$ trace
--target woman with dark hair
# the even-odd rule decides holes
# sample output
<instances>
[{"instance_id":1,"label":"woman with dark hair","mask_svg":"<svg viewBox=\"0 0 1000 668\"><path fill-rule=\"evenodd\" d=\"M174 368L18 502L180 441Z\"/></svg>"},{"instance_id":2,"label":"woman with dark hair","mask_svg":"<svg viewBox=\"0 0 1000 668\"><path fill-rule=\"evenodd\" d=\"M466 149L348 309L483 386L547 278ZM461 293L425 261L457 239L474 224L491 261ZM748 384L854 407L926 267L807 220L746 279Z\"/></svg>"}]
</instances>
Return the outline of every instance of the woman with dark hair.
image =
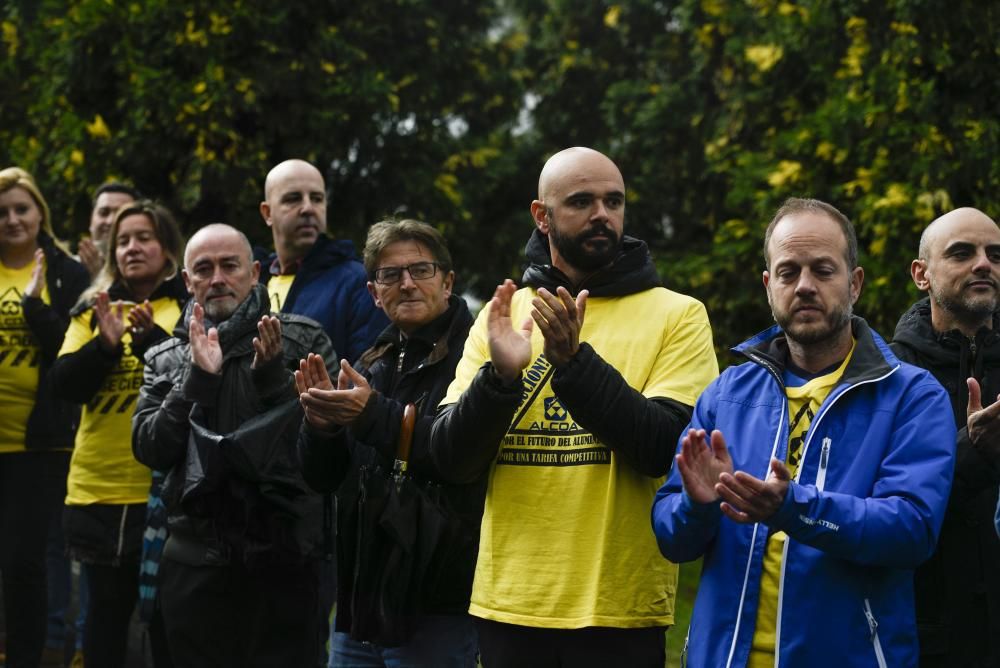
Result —
<instances>
[{"instance_id":1,"label":"woman with dark hair","mask_svg":"<svg viewBox=\"0 0 1000 668\"><path fill-rule=\"evenodd\" d=\"M50 514L59 507L75 428L75 408L52 398L46 374L63 342L70 309L90 280L85 269L71 258L52 231L49 208L31 175L17 166L0 170L0 368L0 467L0 564L7 635L6 667L38 666L45 638L47 608L45 554Z\"/></svg>"},{"instance_id":2,"label":"woman with dark hair","mask_svg":"<svg viewBox=\"0 0 1000 668\"><path fill-rule=\"evenodd\" d=\"M144 351L169 335L179 318L187 295L179 270L183 242L175 221L166 209L146 200L123 207L113 223L105 266L78 303L51 376L57 395L84 406L70 467L64 516L64 530L69 554L83 564L90 590L84 637L84 665L113 668L125 664L129 621L139 593L140 558L152 472L133 458L131 447L131 415L142 381ZM161 667L165 653L155 624L150 628L155 663Z\"/></svg>"}]
</instances>

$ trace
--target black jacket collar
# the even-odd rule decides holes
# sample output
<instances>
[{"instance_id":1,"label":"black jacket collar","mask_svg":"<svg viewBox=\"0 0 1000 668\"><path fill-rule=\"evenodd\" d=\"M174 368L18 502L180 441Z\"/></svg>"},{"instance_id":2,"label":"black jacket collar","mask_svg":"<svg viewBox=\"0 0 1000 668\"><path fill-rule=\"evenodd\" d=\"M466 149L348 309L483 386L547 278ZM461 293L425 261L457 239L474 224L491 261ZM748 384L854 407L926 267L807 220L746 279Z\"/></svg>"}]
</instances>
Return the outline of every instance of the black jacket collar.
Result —
<instances>
[{"instance_id":1,"label":"black jacket collar","mask_svg":"<svg viewBox=\"0 0 1000 668\"><path fill-rule=\"evenodd\" d=\"M662 285L645 242L629 236L623 238L622 251L610 266L601 269L586 277L580 285L572 285L568 277L560 270L552 266L548 238L536 229L532 233L525 250L529 265L525 271L522 280L524 285L535 288L543 287L553 293L558 286L563 286L574 296L583 289L587 289L592 297L622 296L639 292Z\"/></svg>"}]
</instances>

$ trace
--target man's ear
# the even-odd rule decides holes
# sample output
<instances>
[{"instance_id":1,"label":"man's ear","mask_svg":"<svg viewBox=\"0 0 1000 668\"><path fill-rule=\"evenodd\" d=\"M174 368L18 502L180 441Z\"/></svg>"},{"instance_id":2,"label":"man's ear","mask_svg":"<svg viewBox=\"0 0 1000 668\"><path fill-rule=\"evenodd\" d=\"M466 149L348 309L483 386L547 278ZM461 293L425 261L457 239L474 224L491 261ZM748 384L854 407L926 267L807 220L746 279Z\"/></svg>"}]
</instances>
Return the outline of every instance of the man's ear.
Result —
<instances>
[{"instance_id":1,"label":"man's ear","mask_svg":"<svg viewBox=\"0 0 1000 668\"><path fill-rule=\"evenodd\" d=\"M852 306L857 300L861 294L864 281L864 270L862 267L858 266L851 271L851 284Z\"/></svg>"},{"instance_id":2,"label":"man's ear","mask_svg":"<svg viewBox=\"0 0 1000 668\"><path fill-rule=\"evenodd\" d=\"M255 282L259 282L260 272L261 265L259 261L255 260L252 264L252 272L253 278Z\"/></svg>"},{"instance_id":3,"label":"man's ear","mask_svg":"<svg viewBox=\"0 0 1000 668\"><path fill-rule=\"evenodd\" d=\"M271 215L270 204L266 201L262 201L259 206L260 213L266 224L270 227L273 225L270 219Z\"/></svg>"},{"instance_id":4,"label":"man's ear","mask_svg":"<svg viewBox=\"0 0 1000 668\"><path fill-rule=\"evenodd\" d=\"M534 200L530 206L530 210L537 229L543 234L548 235L549 231L549 224L547 208L544 202L540 200Z\"/></svg>"},{"instance_id":5,"label":"man's ear","mask_svg":"<svg viewBox=\"0 0 1000 668\"><path fill-rule=\"evenodd\" d=\"M189 294L193 295L194 293L189 275L186 269L182 269L182 277L184 281L187 290Z\"/></svg>"},{"instance_id":6,"label":"man's ear","mask_svg":"<svg viewBox=\"0 0 1000 668\"><path fill-rule=\"evenodd\" d=\"M451 296L454 283L455 275L455 271L449 271L447 275L444 277L443 284L443 289L447 299Z\"/></svg>"},{"instance_id":7,"label":"man's ear","mask_svg":"<svg viewBox=\"0 0 1000 668\"><path fill-rule=\"evenodd\" d=\"M762 273L762 281L765 288L765 289L768 287L770 278L769 271L765 270Z\"/></svg>"},{"instance_id":8,"label":"man's ear","mask_svg":"<svg viewBox=\"0 0 1000 668\"><path fill-rule=\"evenodd\" d=\"M930 288L930 282L928 277L927 264L924 260L918 259L914 259L911 263L910 271L913 282L919 290L927 292Z\"/></svg>"},{"instance_id":9,"label":"man's ear","mask_svg":"<svg viewBox=\"0 0 1000 668\"><path fill-rule=\"evenodd\" d=\"M369 293L371 296L376 307L382 308L382 305L377 293L375 285L372 281L368 281L366 285Z\"/></svg>"}]
</instances>

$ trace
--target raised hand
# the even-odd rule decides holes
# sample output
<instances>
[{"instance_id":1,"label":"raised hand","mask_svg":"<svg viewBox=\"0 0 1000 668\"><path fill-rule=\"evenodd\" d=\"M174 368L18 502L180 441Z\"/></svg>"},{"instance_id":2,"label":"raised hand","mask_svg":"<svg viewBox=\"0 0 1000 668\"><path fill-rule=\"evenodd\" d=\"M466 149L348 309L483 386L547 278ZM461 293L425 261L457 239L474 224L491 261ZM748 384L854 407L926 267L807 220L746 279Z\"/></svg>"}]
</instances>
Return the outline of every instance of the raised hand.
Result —
<instances>
[{"instance_id":1,"label":"raised hand","mask_svg":"<svg viewBox=\"0 0 1000 668\"><path fill-rule=\"evenodd\" d=\"M511 316L511 300L518 287L508 278L497 287L490 303L487 325L491 361L496 372L505 383L511 383L519 377L522 370L530 363L532 322L531 318L526 318L518 331L514 329Z\"/></svg>"},{"instance_id":2,"label":"raised hand","mask_svg":"<svg viewBox=\"0 0 1000 668\"><path fill-rule=\"evenodd\" d=\"M45 258L43 250L40 248L35 250L34 254L32 272L31 276L25 290L25 295L29 297L33 297L37 298L41 296L44 284L44 278Z\"/></svg>"},{"instance_id":3,"label":"raised hand","mask_svg":"<svg viewBox=\"0 0 1000 668\"><path fill-rule=\"evenodd\" d=\"M543 288L539 288L537 295L532 301L533 307L531 316L544 336L544 352L546 357L554 366L559 367L569 362L579 349L579 335L583 324L588 290L582 290L574 301L566 287L559 286L555 295Z\"/></svg>"},{"instance_id":4,"label":"raised hand","mask_svg":"<svg viewBox=\"0 0 1000 668\"><path fill-rule=\"evenodd\" d=\"M250 367L255 369L277 358L282 356L282 341L280 320L276 317L265 315L257 324L259 336L254 338L252 342L256 353Z\"/></svg>"},{"instance_id":5,"label":"raised hand","mask_svg":"<svg viewBox=\"0 0 1000 668\"><path fill-rule=\"evenodd\" d=\"M124 304L120 301L111 303L109 295L105 290L96 295L94 306L94 311L98 324L99 330L98 343L106 351L110 352L117 349L123 336L125 329Z\"/></svg>"},{"instance_id":6,"label":"raised hand","mask_svg":"<svg viewBox=\"0 0 1000 668\"><path fill-rule=\"evenodd\" d=\"M190 321L189 334L192 362L196 366L209 373L217 374L221 373L223 357L217 329L213 327L206 332L204 322L204 309L200 304L195 303Z\"/></svg>"},{"instance_id":7,"label":"raised hand","mask_svg":"<svg viewBox=\"0 0 1000 668\"><path fill-rule=\"evenodd\" d=\"M997 397L997 401L984 408L981 402L981 388L975 378L969 377L967 381L969 396L967 411L967 431L971 444L989 456L995 458L1000 457L1000 396Z\"/></svg>"},{"instance_id":8,"label":"raised hand","mask_svg":"<svg viewBox=\"0 0 1000 668\"><path fill-rule=\"evenodd\" d=\"M785 464L776 458L772 458L770 464L770 475L763 481L742 471L732 473L722 473L715 489L724 501L720 507L723 513L732 520L743 524L765 522L775 514L784 501L791 478L790 473Z\"/></svg>"},{"instance_id":9,"label":"raised hand","mask_svg":"<svg viewBox=\"0 0 1000 668\"><path fill-rule=\"evenodd\" d=\"M100 272L104 264L104 258L100 250L94 242L88 238L83 238L78 245L79 257L81 262L88 271L92 279L96 278Z\"/></svg>"},{"instance_id":10,"label":"raised hand","mask_svg":"<svg viewBox=\"0 0 1000 668\"><path fill-rule=\"evenodd\" d=\"M732 473L733 465L722 433L716 429L711 433L710 442L706 442L706 432L702 429L689 429L681 443L681 451L675 458L685 491L691 499L697 503L711 503L717 501L720 496L716 488L722 473Z\"/></svg>"},{"instance_id":11,"label":"raised hand","mask_svg":"<svg viewBox=\"0 0 1000 668\"><path fill-rule=\"evenodd\" d=\"M300 369L295 373L296 383L307 420L318 429L329 430L339 426L348 426L354 423L363 410L369 399L372 391L366 379L349 365L346 360L342 360L336 388L332 384L321 357L311 353L306 360L300 361Z\"/></svg>"},{"instance_id":12,"label":"raised hand","mask_svg":"<svg viewBox=\"0 0 1000 668\"><path fill-rule=\"evenodd\" d=\"M129 330L134 344L140 344L144 342L156 326L153 316L153 310L149 300L145 300L142 304L138 304L128 312Z\"/></svg>"}]
</instances>

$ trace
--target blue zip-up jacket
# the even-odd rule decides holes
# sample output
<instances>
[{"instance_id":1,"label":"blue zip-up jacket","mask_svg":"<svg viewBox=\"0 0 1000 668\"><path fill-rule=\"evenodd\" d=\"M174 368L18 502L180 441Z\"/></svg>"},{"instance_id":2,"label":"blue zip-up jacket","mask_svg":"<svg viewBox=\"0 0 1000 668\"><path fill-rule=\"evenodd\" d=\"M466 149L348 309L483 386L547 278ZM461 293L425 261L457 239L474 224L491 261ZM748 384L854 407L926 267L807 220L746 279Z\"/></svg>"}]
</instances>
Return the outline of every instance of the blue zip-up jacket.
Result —
<instances>
[{"instance_id":1,"label":"blue zip-up jacket","mask_svg":"<svg viewBox=\"0 0 1000 668\"><path fill-rule=\"evenodd\" d=\"M900 362L860 317L852 318L856 349L841 379L822 404L809 427L797 476L790 484L783 505L767 523L739 524L722 516L718 503L696 504L683 491L677 467L657 494L652 513L653 526L662 554L674 561L683 562L705 557L688 638L688 666L699 667L746 666L754 633L765 544L770 529L788 533L780 577L775 666L797 667L917 666L918 651L912 586L913 569L932 554L943 518L953 476L956 430L947 394L928 372ZM726 370L698 399L690 427L723 432L736 469L764 479L772 456L785 461L788 436L788 407L782 377L788 350L782 331L775 326L733 349L751 361Z\"/></svg>"},{"instance_id":2,"label":"blue zip-up jacket","mask_svg":"<svg viewBox=\"0 0 1000 668\"><path fill-rule=\"evenodd\" d=\"M353 243L349 240L331 238L322 234L302 261L280 312L305 316L319 323L329 337L337 354L353 363L372 345L389 322L383 311L376 306L367 288L367 277L363 264L357 260ZM265 269L275 265L276 254L272 253L263 265ZM261 282L267 284L268 277L262 277Z\"/></svg>"}]
</instances>

